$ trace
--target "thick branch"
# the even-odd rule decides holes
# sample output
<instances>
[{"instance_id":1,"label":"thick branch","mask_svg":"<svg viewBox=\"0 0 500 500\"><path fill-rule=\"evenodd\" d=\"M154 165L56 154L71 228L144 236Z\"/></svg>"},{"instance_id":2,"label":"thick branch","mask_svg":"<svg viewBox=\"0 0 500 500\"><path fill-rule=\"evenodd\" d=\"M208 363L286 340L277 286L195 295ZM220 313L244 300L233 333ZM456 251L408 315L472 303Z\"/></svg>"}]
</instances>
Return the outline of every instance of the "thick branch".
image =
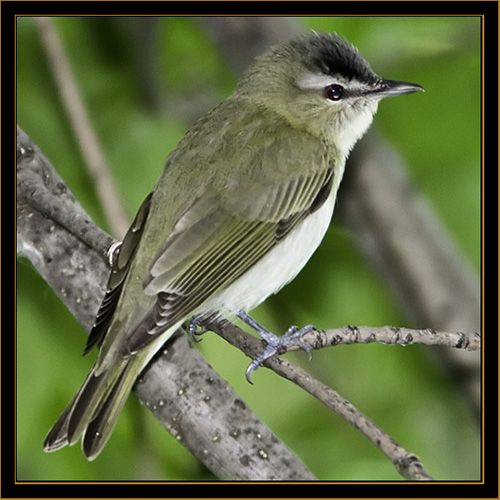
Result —
<instances>
[{"instance_id":1,"label":"thick branch","mask_svg":"<svg viewBox=\"0 0 500 500\"><path fill-rule=\"evenodd\" d=\"M17 252L28 258L42 276L83 326L89 331L104 293L104 288L108 273L103 258L113 239L94 224L50 163L22 130L17 127Z\"/></svg>"}]
</instances>

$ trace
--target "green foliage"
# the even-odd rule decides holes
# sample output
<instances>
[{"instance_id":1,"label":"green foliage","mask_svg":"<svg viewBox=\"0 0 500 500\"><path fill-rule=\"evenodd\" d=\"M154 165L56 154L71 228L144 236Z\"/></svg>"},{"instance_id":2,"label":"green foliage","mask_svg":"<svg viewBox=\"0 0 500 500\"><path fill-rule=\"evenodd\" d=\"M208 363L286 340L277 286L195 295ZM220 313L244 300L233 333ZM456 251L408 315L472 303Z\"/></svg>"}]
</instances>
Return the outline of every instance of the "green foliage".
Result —
<instances>
[{"instance_id":1,"label":"green foliage","mask_svg":"<svg viewBox=\"0 0 500 500\"><path fill-rule=\"evenodd\" d=\"M303 18L304 25L317 30L336 31L355 44L380 76L422 84L427 93L382 102L374 126L396 147L407 164L411 177L430 201L463 254L478 270L480 257L480 18L456 17ZM82 329L25 259L18 263L17 400L18 480L207 479L210 475L131 397L105 450L95 462L87 463L77 446L51 454L42 453L43 438L83 380L93 360L80 357L86 339ZM478 479L479 469L479 433L454 387L425 348L369 345L340 347L315 353L311 363L303 352L288 355L345 396L399 442L420 456L428 471L438 479ZM107 159L130 216L153 187L168 154L189 124L169 113L169 106L152 109L146 105L139 80L133 18L56 18L56 24ZM399 479L392 466L380 452L336 416L300 390L263 369L254 374L254 387L245 382L246 357L209 333L198 347L212 364L270 426L321 479ZM349 237L338 225L334 222L325 241L299 278L255 312L257 319L279 334L292 324L314 323L320 329L348 324L405 325L405 321L383 283L362 260ZM94 220L103 227L107 226L60 101L32 19L17 19L17 122L46 154ZM158 81L162 92L171 99L207 94L215 102L229 94L236 80L193 18L164 18L157 20Z\"/></svg>"}]
</instances>

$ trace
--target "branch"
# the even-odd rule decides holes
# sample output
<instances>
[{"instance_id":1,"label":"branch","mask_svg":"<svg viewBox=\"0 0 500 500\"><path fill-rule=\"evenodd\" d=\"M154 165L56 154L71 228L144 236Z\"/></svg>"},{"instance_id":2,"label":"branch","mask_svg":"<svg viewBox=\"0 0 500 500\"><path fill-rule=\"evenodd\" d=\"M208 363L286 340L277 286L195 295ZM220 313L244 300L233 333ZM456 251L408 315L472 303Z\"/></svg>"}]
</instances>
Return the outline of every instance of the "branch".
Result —
<instances>
[{"instance_id":1,"label":"branch","mask_svg":"<svg viewBox=\"0 0 500 500\"><path fill-rule=\"evenodd\" d=\"M310 376L307 372L288 361L275 355L264 362L264 366L297 385L315 397L363 434L389 458L397 470L404 478L414 480L433 480L416 456L401 446L350 403L329 387ZM386 344L406 345L416 343L431 345L442 345L471 350L480 349L480 338L478 334L439 332L431 330L412 330L404 328L384 327L379 328L346 326L338 329L309 332L300 339L312 349L345 344L379 342ZM251 335L228 321L217 319L203 322L207 328L215 332L231 344L253 359L262 351L262 341ZM297 346L288 350L298 350Z\"/></svg>"},{"instance_id":2,"label":"branch","mask_svg":"<svg viewBox=\"0 0 500 500\"><path fill-rule=\"evenodd\" d=\"M122 204L119 198L103 152L93 128L90 117L87 111L53 22L51 17L34 17L39 30L42 43L47 55L50 66L62 100L62 104L69 119L74 134L80 147L80 151L93 181L109 225L116 235L123 236L128 228L129 222L126 217Z\"/></svg>"},{"instance_id":3,"label":"branch","mask_svg":"<svg viewBox=\"0 0 500 500\"><path fill-rule=\"evenodd\" d=\"M402 345L421 344L431 346L439 345L472 351L479 350L481 346L481 336L477 333L449 332L436 331L431 329L419 330L389 326L379 327L353 326L348 325L340 328L321 331L312 331L302 336L301 341L311 349L319 349L344 344L364 344L376 342L388 345ZM300 348L295 346L287 350L297 350Z\"/></svg>"},{"instance_id":4,"label":"branch","mask_svg":"<svg viewBox=\"0 0 500 500\"><path fill-rule=\"evenodd\" d=\"M311 480L315 477L296 456L241 400L239 396L206 362L196 349L192 347L184 334L171 341L143 373L134 390L140 399L170 432L174 434L187 448L219 478L275 480ZM85 328L89 331L103 295L108 275L104 262L106 252L112 242L112 238L95 226L49 162L23 131L18 126L17 141L17 220L18 252L27 257Z\"/></svg>"},{"instance_id":5,"label":"branch","mask_svg":"<svg viewBox=\"0 0 500 500\"><path fill-rule=\"evenodd\" d=\"M113 241L111 237L95 225L50 163L22 130L18 126L17 131L17 251L29 259L38 271L81 324L89 331L93 323L98 308L104 294L104 289L108 274L103 258Z\"/></svg>"}]
</instances>

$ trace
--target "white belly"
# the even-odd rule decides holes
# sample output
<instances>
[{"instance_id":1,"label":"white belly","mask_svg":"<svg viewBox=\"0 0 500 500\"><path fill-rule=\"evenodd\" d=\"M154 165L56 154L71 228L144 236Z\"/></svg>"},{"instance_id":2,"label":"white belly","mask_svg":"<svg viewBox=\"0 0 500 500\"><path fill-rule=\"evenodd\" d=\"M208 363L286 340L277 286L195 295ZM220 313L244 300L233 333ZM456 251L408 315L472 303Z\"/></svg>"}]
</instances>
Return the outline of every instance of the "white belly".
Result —
<instances>
[{"instance_id":1,"label":"white belly","mask_svg":"<svg viewBox=\"0 0 500 500\"><path fill-rule=\"evenodd\" d=\"M321 242L330 223L333 212L337 189L332 189L332 194L322 207L305 219L300 225L247 272L226 289L211 299L199 312L202 313L206 312L225 311L233 313L239 310L249 311L261 303L269 296L275 293L292 280L306 264Z\"/></svg>"}]
</instances>

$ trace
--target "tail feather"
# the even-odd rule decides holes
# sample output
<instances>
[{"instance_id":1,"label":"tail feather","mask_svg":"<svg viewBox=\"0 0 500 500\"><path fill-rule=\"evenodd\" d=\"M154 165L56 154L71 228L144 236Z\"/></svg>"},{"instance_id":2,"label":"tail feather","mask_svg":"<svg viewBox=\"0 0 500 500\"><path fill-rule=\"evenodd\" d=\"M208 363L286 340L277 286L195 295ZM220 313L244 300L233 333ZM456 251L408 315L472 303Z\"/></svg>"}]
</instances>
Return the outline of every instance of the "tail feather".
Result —
<instances>
[{"instance_id":1,"label":"tail feather","mask_svg":"<svg viewBox=\"0 0 500 500\"><path fill-rule=\"evenodd\" d=\"M128 363L126 367L121 374L104 402L85 430L82 442L82 450L87 459L92 460L99 454L109 438L117 420L135 381L137 376L136 372L133 368L133 363Z\"/></svg>"},{"instance_id":2,"label":"tail feather","mask_svg":"<svg viewBox=\"0 0 500 500\"><path fill-rule=\"evenodd\" d=\"M135 363L129 359L96 376L96 364L94 366L74 398L46 436L44 443L44 451L49 452L55 451L65 446L74 444L82 434L90 436L83 441L93 442L92 447L82 443L86 457L90 459L95 458L106 442L129 393L137 375L131 368ZM100 439L91 439L91 435L100 436ZM105 432L101 432L101 427L105 428ZM86 445L89 451L88 455L85 449ZM93 431L88 432L91 426Z\"/></svg>"},{"instance_id":3,"label":"tail feather","mask_svg":"<svg viewBox=\"0 0 500 500\"><path fill-rule=\"evenodd\" d=\"M49 452L55 451L69 444L68 437L68 430L69 416L73 405L78 395L77 394L50 430L44 441L44 451Z\"/></svg>"}]
</instances>

